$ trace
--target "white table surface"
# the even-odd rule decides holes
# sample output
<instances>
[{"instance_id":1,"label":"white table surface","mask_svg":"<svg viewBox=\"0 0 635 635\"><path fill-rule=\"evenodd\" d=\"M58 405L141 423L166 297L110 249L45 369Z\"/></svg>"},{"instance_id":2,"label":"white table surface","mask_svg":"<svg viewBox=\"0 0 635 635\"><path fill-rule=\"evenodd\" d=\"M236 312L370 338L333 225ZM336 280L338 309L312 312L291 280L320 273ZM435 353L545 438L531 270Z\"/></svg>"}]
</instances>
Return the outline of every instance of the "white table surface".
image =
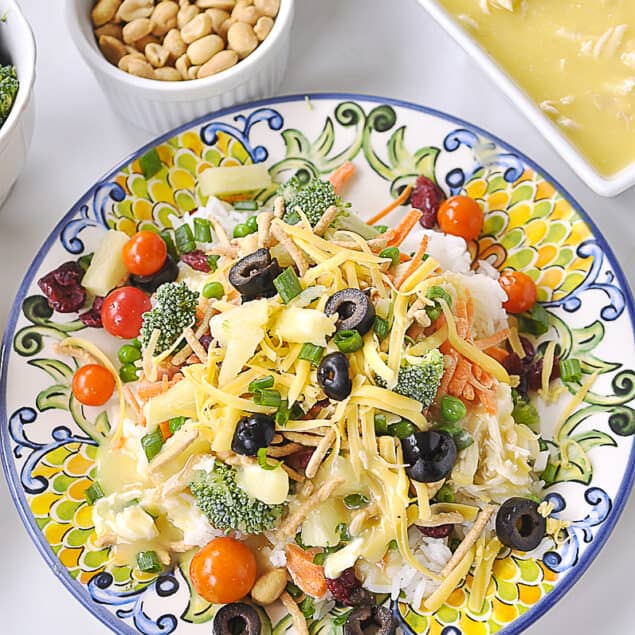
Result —
<instances>
[{"instance_id":1,"label":"white table surface","mask_svg":"<svg viewBox=\"0 0 635 635\"><path fill-rule=\"evenodd\" d=\"M411 0L299 0L289 68L279 94L318 91L360 92L411 100L446 111L486 128L531 156L566 187L588 211L614 249L632 286L635 252L635 189L611 200L597 197L583 184L459 47ZM110 167L151 139L151 135L124 122L112 112L88 68L81 62L67 34L60 1L21 0L35 34L39 51L36 90L36 129L30 155L21 177L0 213L0 324L4 325L22 275L34 254L61 215ZM0 590L0 634L88 635L111 632L77 603L43 562L23 528L9 496L5 481L0 477L0 533L3 556ZM632 496L617 528L591 568L570 593L537 624L527 630L528 635L557 635L561 633L626 635L635 632L635 609L632 574L635 570L635 501Z\"/></svg>"}]
</instances>

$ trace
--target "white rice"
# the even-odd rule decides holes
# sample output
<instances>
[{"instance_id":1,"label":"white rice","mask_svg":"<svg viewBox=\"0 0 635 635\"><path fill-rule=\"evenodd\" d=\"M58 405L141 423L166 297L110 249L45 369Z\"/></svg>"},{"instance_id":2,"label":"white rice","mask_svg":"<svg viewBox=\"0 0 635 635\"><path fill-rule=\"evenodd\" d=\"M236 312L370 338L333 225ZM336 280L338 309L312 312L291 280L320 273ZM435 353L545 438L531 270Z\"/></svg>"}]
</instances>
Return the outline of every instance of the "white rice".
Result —
<instances>
[{"instance_id":1,"label":"white rice","mask_svg":"<svg viewBox=\"0 0 635 635\"><path fill-rule=\"evenodd\" d=\"M438 261L442 268L446 270L458 273L469 273L471 263L469 254L467 251L467 244L463 238L442 233L437 231L424 229L422 233L428 237L427 253L433 258Z\"/></svg>"}]
</instances>

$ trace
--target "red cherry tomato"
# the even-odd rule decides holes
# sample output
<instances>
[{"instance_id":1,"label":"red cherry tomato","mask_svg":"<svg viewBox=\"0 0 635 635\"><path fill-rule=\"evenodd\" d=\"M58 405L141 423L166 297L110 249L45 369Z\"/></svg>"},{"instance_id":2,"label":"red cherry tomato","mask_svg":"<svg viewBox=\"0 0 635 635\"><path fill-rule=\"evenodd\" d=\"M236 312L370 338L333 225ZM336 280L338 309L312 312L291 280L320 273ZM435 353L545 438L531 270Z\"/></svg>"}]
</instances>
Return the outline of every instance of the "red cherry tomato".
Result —
<instances>
[{"instance_id":1,"label":"red cherry tomato","mask_svg":"<svg viewBox=\"0 0 635 635\"><path fill-rule=\"evenodd\" d=\"M190 577L196 591L206 600L213 603L230 603L238 601L247 595L254 585L256 577L256 561L254 555L244 543L229 537L219 537L210 542L193 557L190 567Z\"/></svg>"},{"instance_id":2,"label":"red cherry tomato","mask_svg":"<svg viewBox=\"0 0 635 635\"><path fill-rule=\"evenodd\" d=\"M149 297L142 291L134 287L124 286L114 290L107 295L103 302L101 313L103 325L107 332L115 336L127 339L138 337L142 324L142 314L152 309Z\"/></svg>"},{"instance_id":3,"label":"red cherry tomato","mask_svg":"<svg viewBox=\"0 0 635 635\"><path fill-rule=\"evenodd\" d=\"M83 404L91 406L100 406L107 402L113 394L115 387L115 380L111 372L106 368L98 364L88 364L79 368L75 373L72 380L72 392L76 399Z\"/></svg>"},{"instance_id":4,"label":"red cherry tomato","mask_svg":"<svg viewBox=\"0 0 635 635\"><path fill-rule=\"evenodd\" d=\"M533 280L525 273L518 271L509 271L501 274L498 281L500 285L507 294L508 299L503 305L508 312L516 314L525 312L532 308L536 301L537 297L537 289Z\"/></svg>"},{"instance_id":5,"label":"red cherry tomato","mask_svg":"<svg viewBox=\"0 0 635 635\"><path fill-rule=\"evenodd\" d=\"M483 211L477 202L473 199L467 196L457 195L449 198L442 202L438 211L437 218L440 228L444 233L459 236L468 241L476 239L482 230L484 221Z\"/></svg>"},{"instance_id":6,"label":"red cherry tomato","mask_svg":"<svg viewBox=\"0 0 635 635\"><path fill-rule=\"evenodd\" d=\"M132 274L143 276L149 276L159 271L165 263L167 256L167 247L165 242L157 233L150 231L140 231L130 238L127 243L123 246L122 253L125 266Z\"/></svg>"}]
</instances>

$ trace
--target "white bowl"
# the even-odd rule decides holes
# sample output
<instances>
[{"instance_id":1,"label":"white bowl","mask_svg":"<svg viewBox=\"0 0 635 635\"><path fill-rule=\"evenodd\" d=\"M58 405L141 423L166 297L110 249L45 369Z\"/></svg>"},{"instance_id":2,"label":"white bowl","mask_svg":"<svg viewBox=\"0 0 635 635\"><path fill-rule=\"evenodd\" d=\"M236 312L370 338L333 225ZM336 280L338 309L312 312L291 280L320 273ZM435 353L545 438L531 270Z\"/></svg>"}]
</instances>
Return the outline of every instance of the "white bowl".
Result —
<instances>
[{"instance_id":1,"label":"white bowl","mask_svg":"<svg viewBox=\"0 0 635 635\"><path fill-rule=\"evenodd\" d=\"M137 77L120 70L105 59L96 42L90 17L94 0L66 0L66 15L69 31L82 57L91 69L114 108L124 117L136 125L156 133L160 133L213 111L246 101L273 96L282 80L287 63L295 0L281 0L280 9L271 32L252 54L231 68L217 75L191 81L173 82L155 80Z\"/></svg>"},{"instance_id":2,"label":"white bowl","mask_svg":"<svg viewBox=\"0 0 635 635\"><path fill-rule=\"evenodd\" d=\"M16 2L12 0L0 0L0 15L6 15L6 22L0 25L0 50L3 62L8 61L16 67L19 83L19 89L8 118L0 128L0 206L3 204L24 165L34 129L34 106L33 89L35 78L35 67L36 51L34 38L30 27Z\"/></svg>"},{"instance_id":3,"label":"white bowl","mask_svg":"<svg viewBox=\"0 0 635 635\"><path fill-rule=\"evenodd\" d=\"M539 107L469 34L441 5L437 0L417 0L428 12L462 47L481 67L519 108L567 163L590 188L602 196L615 196L635 184L635 161L611 177L607 177L599 173L569 140L551 119L541 111Z\"/></svg>"}]
</instances>

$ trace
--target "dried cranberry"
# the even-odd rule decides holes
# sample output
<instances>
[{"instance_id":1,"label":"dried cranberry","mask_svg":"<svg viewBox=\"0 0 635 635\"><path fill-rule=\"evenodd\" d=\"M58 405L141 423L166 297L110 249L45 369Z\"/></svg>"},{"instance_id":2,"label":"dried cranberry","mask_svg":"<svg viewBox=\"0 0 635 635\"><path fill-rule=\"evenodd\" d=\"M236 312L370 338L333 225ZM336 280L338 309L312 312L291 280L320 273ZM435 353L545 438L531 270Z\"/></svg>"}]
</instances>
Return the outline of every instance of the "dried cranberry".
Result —
<instances>
[{"instance_id":1,"label":"dried cranberry","mask_svg":"<svg viewBox=\"0 0 635 635\"><path fill-rule=\"evenodd\" d=\"M83 271L79 265L73 261L69 261L47 274L38 281L38 285L47 298L49 306L54 310L63 313L69 313L78 311L82 306L86 299L86 292L80 283L83 276Z\"/></svg>"},{"instance_id":2,"label":"dried cranberry","mask_svg":"<svg viewBox=\"0 0 635 635\"><path fill-rule=\"evenodd\" d=\"M195 270L203 272L210 272L210 266L208 261L208 257L202 250L198 249L185 254L182 254L180 260Z\"/></svg>"},{"instance_id":3,"label":"dried cranberry","mask_svg":"<svg viewBox=\"0 0 635 635\"><path fill-rule=\"evenodd\" d=\"M304 420L308 420L315 419L319 413L322 409L329 405L330 402L329 399L324 399L315 403L307 412L302 418Z\"/></svg>"},{"instance_id":4,"label":"dried cranberry","mask_svg":"<svg viewBox=\"0 0 635 635\"><path fill-rule=\"evenodd\" d=\"M515 353L511 353L503 360L502 364L505 369L510 374L516 375L520 375L523 369L523 365L522 361L519 356Z\"/></svg>"},{"instance_id":5,"label":"dried cranberry","mask_svg":"<svg viewBox=\"0 0 635 635\"><path fill-rule=\"evenodd\" d=\"M441 203L446 198L444 193L437 184L430 179L424 176L419 176L416 181L411 197L411 203L412 207L419 209L423 214L419 221L424 228L432 229L436 223L438 210Z\"/></svg>"},{"instance_id":6,"label":"dried cranberry","mask_svg":"<svg viewBox=\"0 0 635 635\"><path fill-rule=\"evenodd\" d=\"M308 449L299 451L286 457L285 462L291 467L297 471L303 471L307 466L314 452L314 448L310 448Z\"/></svg>"},{"instance_id":7,"label":"dried cranberry","mask_svg":"<svg viewBox=\"0 0 635 635\"><path fill-rule=\"evenodd\" d=\"M104 299L102 296L96 296L93 302L91 309L79 315L79 318L82 323L89 327L98 328L102 328L103 326L101 318L101 311Z\"/></svg>"},{"instance_id":8,"label":"dried cranberry","mask_svg":"<svg viewBox=\"0 0 635 635\"><path fill-rule=\"evenodd\" d=\"M523 361L524 363L528 363L532 361L535 355L535 349L532 343L526 338L521 336L520 339L522 345L525 352L525 357Z\"/></svg>"},{"instance_id":9,"label":"dried cranberry","mask_svg":"<svg viewBox=\"0 0 635 635\"><path fill-rule=\"evenodd\" d=\"M438 539L448 537L452 531L453 527L453 524L445 524L440 526L432 527L427 527L417 526L417 529L425 536Z\"/></svg>"},{"instance_id":10,"label":"dried cranberry","mask_svg":"<svg viewBox=\"0 0 635 635\"><path fill-rule=\"evenodd\" d=\"M205 350L205 351L209 351L209 348L211 344L213 337L209 334L204 334L198 339Z\"/></svg>"},{"instance_id":11,"label":"dried cranberry","mask_svg":"<svg viewBox=\"0 0 635 635\"><path fill-rule=\"evenodd\" d=\"M332 594L337 602L352 607L351 596L354 591L362 585L355 576L354 569L351 567L344 570L340 576L334 579L326 578L326 583L329 590Z\"/></svg>"},{"instance_id":12,"label":"dried cranberry","mask_svg":"<svg viewBox=\"0 0 635 635\"><path fill-rule=\"evenodd\" d=\"M541 388L542 382L543 359L541 358L529 365L527 375L528 386L530 390L536 391ZM560 377L559 361L558 357L554 357L553 365L549 380L552 381Z\"/></svg>"}]
</instances>

